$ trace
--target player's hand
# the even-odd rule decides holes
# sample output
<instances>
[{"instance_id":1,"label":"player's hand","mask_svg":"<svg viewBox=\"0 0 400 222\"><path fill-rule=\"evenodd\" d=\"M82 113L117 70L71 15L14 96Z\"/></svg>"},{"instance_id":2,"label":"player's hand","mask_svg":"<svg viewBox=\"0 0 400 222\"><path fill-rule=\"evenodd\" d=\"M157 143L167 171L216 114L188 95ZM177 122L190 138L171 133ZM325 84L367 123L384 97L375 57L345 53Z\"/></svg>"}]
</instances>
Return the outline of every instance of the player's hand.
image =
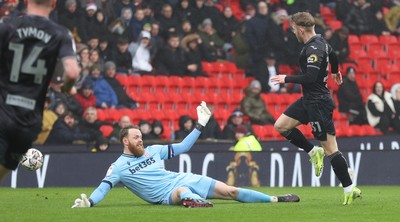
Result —
<instances>
[{"instance_id":1,"label":"player's hand","mask_svg":"<svg viewBox=\"0 0 400 222\"><path fill-rule=\"evenodd\" d=\"M70 208L87 208L91 206L89 205L91 205L89 200L86 195L86 194L81 193L81 198L77 198L74 203L74 205Z\"/></svg>"},{"instance_id":2,"label":"player's hand","mask_svg":"<svg viewBox=\"0 0 400 222\"><path fill-rule=\"evenodd\" d=\"M343 82L342 76L340 72L340 71L337 73L332 73L332 76L334 80L337 85L341 85Z\"/></svg>"},{"instance_id":3,"label":"player's hand","mask_svg":"<svg viewBox=\"0 0 400 222\"><path fill-rule=\"evenodd\" d=\"M205 102L203 100L200 105L197 108L198 123L204 127L208 122L211 116L212 115L210 110L208 108Z\"/></svg>"},{"instance_id":4,"label":"player's hand","mask_svg":"<svg viewBox=\"0 0 400 222\"><path fill-rule=\"evenodd\" d=\"M271 82L275 84L275 85L280 84L286 83L285 82L286 75L282 74L278 74L280 75L273 76L271 79Z\"/></svg>"}]
</instances>

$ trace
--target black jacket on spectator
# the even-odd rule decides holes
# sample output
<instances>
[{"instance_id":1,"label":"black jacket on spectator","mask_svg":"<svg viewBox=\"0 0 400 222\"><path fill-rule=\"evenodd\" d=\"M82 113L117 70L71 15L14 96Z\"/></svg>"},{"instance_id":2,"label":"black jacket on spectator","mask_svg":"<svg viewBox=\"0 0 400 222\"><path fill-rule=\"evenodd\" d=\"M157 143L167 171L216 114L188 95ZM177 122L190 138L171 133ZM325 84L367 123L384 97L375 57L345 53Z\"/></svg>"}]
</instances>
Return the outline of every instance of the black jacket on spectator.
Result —
<instances>
[{"instance_id":1,"label":"black jacket on spectator","mask_svg":"<svg viewBox=\"0 0 400 222\"><path fill-rule=\"evenodd\" d=\"M156 74L165 75L176 75L183 76L185 72L186 69L184 65L185 65L184 56L183 50L180 48L173 50L169 45L165 45L157 54L154 61L155 62Z\"/></svg>"},{"instance_id":2,"label":"black jacket on spectator","mask_svg":"<svg viewBox=\"0 0 400 222\"><path fill-rule=\"evenodd\" d=\"M127 73L129 72L127 71L132 69L132 57L129 51L127 50L125 53L121 53L118 49L114 49L112 52L110 60L115 62L117 70L117 73Z\"/></svg>"},{"instance_id":3,"label":"black jacket on spectator","mask_svg":"<svg viewBox=\"0 0 400 222\"><path fill-rule=\"evenodd\" d=\"M228 18L224 16L222 16L221 21L221 25L220 25L217 27L216 28L219 35L226 43L231 43L232 41L232 33L236 31L238 28L240 24L238 20L232 14L232 17Z\"/></svg>"},{"instance_id":4,"label":"black jacket on spectator","mask_svg":"<svg viewBox=\"0 0 400 222\"><path fill-rule=\"evenodd\" d=\"M210 116L212 117L209 120L209 121L204 128L200 136L200 139L221 139L222 137L222 131L220 126L216 119L215 120L214 116Z\"/></svg>"},{"instance_id":5,"label":"black jacket on spectator","mask_svg":"<svg viewBox=\"0 0 400 222\"><path fill-rule=\"evenodd\" d=\"M72 128L69 127L64 121L64 117L62 116L58 118L54 124L52 129L45 143L46 144L71 144L75 141L80 140L82 140L87 142L91 140L91 136L87 133L80 131L80 130L76 125Z\"/></svg>"},{"instance_id":6,"label":"black jacket on spectator","mask_svg":"<svg viewBox=\"0 0 400 222\"><path fill-rule=\"evenodd\" d=\"M80 26L79 35L81 38L82 42L86 43L90 38L92 36L98 36L100 31L98 28L97 21L95 15L94 15L90 17L85 12L85 14L81 16L79 28Z\"/></svg>"},{"instance_id":7,"label":"black jacket on spectator","mask_svg":"<svg viewBox=\"0 0 400 222\"><path fill-rule=\"evenodd\" d=\"M337 55L338 56L338 60L340 64L344 63L347 59L350 53L350 50L349 45L347 39L346 40L342 40L339 36L339 35L338 31L335 31L329 43L330 44Z\"/></svg>"},{"instance_id":8,"label":"black jacket on spectator","mask_svg":"<svg viewBox=\"0 0 400 222\"><path fill-rule=\"evenodd\" d=\"M176 140L180 140L184 139L187 135L189 135L192 130L193 130L195 126L195 122L194 119L187 115L186 115L179 117L179 126L180 128L176 131L175 132L175 138ZM190 129L186 129L184 126L185 122L187 122L188 121L192 121L192 128Z\"/></svg>"},{"instance_id":9,"label":"black jacket on spectator","mask_svg":"<svg viewBox=\"0 0 400 222\"><path fill-rule=\"evenodd\" d=\"M371 23L373 16L368 3L361 7L357 4L355 3L350 10L348 15L347 15L345 24L349 27L351 35L352 34L360 35L363 34L367 34L371 33Z\"/></svg>"},{"instance_id":10,"label":"black jacket on spectator","mask_svg":"<svg viewBox=\"0 0 400 222\"><path fill-rule=\"evenodd\" d=\"M250 50L250 57L253 63L254 64L258 63L262 58L263 53L267 51L270 47L269 42L267 38L270 26L271 21L269 15L264 16L264 15L257 14L246 23L246 30L245 34Z\"/></svg>"},{"instance_id":11,"label":"black jacket on spectator","mask_svg":"<svg viewBox=\"0 0 400 222\"><path fill-rule=\"evenodd\" d=\"M77 41L81 40L78 32L81 24L81 14L79 10L77 9L74 13L68 12L70 11L65 11L59 18L59 24L63 25L64 26L69 30L70 30L74 37Z\"/></svg>"},{"instance_id":12,"label":"black jacket on spectator","mask_svg":"<svg viewBox=\"0 0 400 222\"><path fill-rule=\"evenodd\" d=\"M123 87L118 80L114 78L104 77L104 78L113 89L118 99L118 105L122 105L126 107L127 108L136 108L136 101L135 101L129 97Z\"/></svg>"}]
</instances>

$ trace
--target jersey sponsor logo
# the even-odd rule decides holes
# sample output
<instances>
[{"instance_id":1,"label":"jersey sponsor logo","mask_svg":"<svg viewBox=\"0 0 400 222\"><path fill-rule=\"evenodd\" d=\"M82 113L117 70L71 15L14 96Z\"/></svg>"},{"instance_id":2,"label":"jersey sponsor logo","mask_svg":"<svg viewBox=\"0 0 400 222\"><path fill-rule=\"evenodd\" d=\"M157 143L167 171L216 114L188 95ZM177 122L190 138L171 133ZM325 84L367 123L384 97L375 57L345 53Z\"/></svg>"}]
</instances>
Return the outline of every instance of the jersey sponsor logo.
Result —
<instances>
[{"instance_id":1,"label":"jersey sponsor logo","mask_svg":"<svg viewBox=\"0 0 400 222\"><path fill-rule=\"evenodd\" d=\"M314 63L318 61L318 57L314 54L311 54L307 59L307 63Z\"/></svg>"},{"instance_id":2,"label":"jersey sponsor logo","mask_svg":"<svg viewBox=\"0 0 400 222\"><path fill-rule=\"evenodd\" d=\"M9 105L16 106L24 108L31 110L34 110L36 102L36 100L28 98L21 96L8 94L6 100L6 104Z\"/></svg>"},{"instance_id":3,"label":"jersey sponsor logo","mask_svg":"<svg viewBox=\"0 0 400 222\"><path fill-rule=\"evenodd\" d=\"M134 174L139 171L147 167L148 166L149 166L156 162L153 157L150 158L143 161L138 164L134 168L130 168L129 171L132 173L130 174Z\"/></svg>"},{"instance_id":4,"label":"jersey sponsor logo","mask_svg":"<svg viewBox=\"0 0 400 222\"><path fill-rule=\"evenodd\" d=\"M314 49L314 50L318 48L314 46L309 46Z\"/></svg>"}]
</instances>

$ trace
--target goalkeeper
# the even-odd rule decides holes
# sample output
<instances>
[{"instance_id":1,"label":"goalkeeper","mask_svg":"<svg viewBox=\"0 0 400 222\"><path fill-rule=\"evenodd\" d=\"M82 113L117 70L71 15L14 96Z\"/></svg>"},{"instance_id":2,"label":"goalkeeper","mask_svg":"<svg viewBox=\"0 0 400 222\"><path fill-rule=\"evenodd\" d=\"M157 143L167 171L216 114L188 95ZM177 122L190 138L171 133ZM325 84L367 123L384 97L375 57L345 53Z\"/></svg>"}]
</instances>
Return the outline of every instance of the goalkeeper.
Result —
<instances>
[{"instance_id":1,"label":"goalkeeper","mask_svg":"<svg viewBox=\"0 0 400 222\"><path fill-rule=\"evenodd\" d=\"M182 153L189 151L200 135L202 130L207 123L211 115L210 111L207 107L204 101L197 108L198 121L195 128L182 142L166 145L154 145L144 148L140 130L135 126L130 126L123 128L120 132L120 140L124 147L123 153L109 168L107 174L98 187L88 198L85 194L81 194L81 198L76 199L72 208L89 207L97 205L108 193L111 189L119 183L121 183L139 197L148 202L153 204L174 205L182 205L189 208L196 207L211 207L214 205L206 199L218 199L235 200L246 203L259 202L299 202L299 197L293 194L289 194L281 196L270 196L263 193L247 189L234 187L208 177L190 173L180 173L168 171L164 168L163 160L170 159Z\"/></svg>"}]
</instances>

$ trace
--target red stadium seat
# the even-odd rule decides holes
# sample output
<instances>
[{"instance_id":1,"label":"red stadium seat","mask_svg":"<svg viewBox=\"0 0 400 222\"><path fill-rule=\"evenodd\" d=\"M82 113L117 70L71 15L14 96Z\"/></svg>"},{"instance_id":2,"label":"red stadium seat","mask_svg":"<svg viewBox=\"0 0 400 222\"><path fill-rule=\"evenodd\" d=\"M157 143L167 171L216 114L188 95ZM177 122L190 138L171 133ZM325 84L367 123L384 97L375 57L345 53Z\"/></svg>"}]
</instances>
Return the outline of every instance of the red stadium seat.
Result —
<instances>
[{"instance_id":1,"label":"red stadium seat","mask_svg":"<svg viewBox=\"0 0 400 222\"><path fill-rule=\"evenodd\" d=\"M380 35L379 38L379 42L383 45L398 44L398 42L396 36L392 35Z\"/></svg>"},{"instance_id":2,"label":"red stadium seat","mask_svg":"<svg viewBox=\"0 0 400 222\"><path fill-rule=\"evenodd\" d=\"M103 136L105 137L109 137L113 131L115 129L111 126L107 125L104 125L100 127L100 131L101 131Z\"/></svg>"},{"instance_id":3,"label":"red stadium seat","mask_svg":"<svg viewBox=\"0 0 400 222\"><path fill-rule=\"evenodd\" d=\"M368 45L374 43L379 43L379 40L377 36L375 35L369 34L365 34L360 36L360 41L364 44Z\"/></svg>"},{"instance_id":4,"label":"red stadium seat","mask_svg":"<svg viewBox=\"0 0 400 222\"><path fill-rule=\"evenodd\" d=\"M358 36L356 35L354 35L350 34L348 38L348 43L349 45L354 44L359 44L360 42L360 40Z\"/></svg>"},{"instance_id":5,"label":"red stadium seat","mask_svg":"<svg viewBox=\"0 0 400 222\"><path fill-rule=\"evenodd\" d=\"M343 25L343 23L341 21L337 20L327 20L327 22L326 22L328 26L332 28L332 30L336 31L336 30L340 29Z\"/></svg>"}]
</instances>

